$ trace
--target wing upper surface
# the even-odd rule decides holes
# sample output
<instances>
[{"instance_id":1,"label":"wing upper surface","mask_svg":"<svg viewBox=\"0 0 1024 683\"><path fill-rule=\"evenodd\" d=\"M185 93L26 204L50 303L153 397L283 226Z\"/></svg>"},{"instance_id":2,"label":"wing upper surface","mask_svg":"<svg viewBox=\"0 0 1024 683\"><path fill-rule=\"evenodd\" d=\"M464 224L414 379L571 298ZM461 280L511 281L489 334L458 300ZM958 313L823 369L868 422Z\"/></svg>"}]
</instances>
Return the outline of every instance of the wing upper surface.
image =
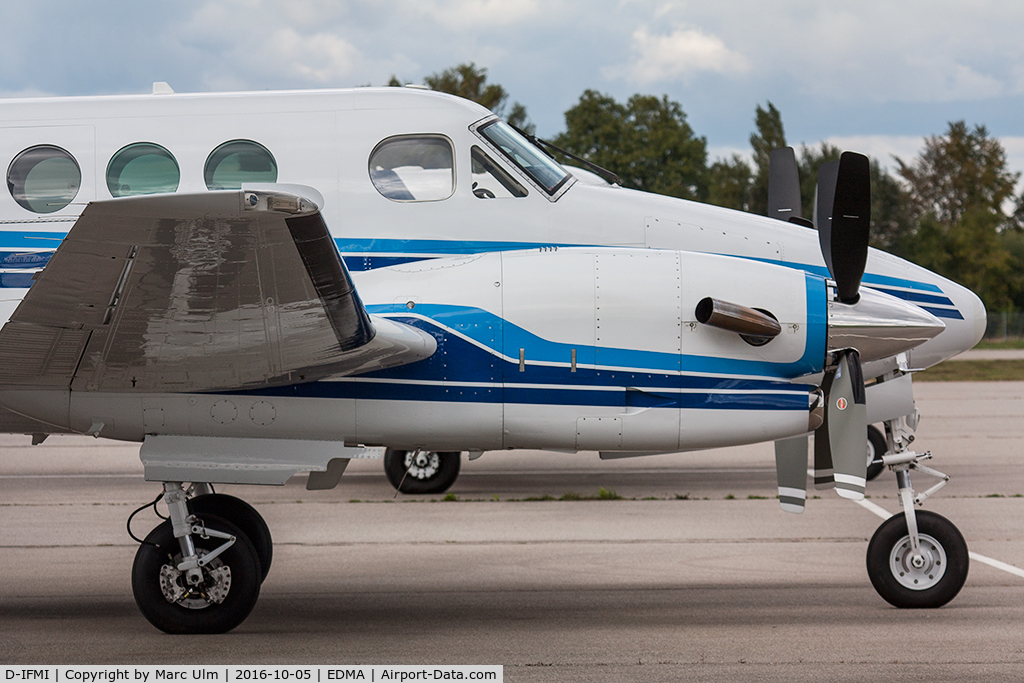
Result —
<instances>
[{"instance_id":1,"label":"wing upper surface","mask_svg":"<svg viewBox=\"0 0 1024 683\"><path fill-rule=\"evenodd\" d=\"M90 203L0 333L0 384L69 387L78 391L208 391L295 383L411 362L430 355L435 348L429 335L393 322L375 326L367 314L315 204L299 195L262 190L213 192L190 195L153 195Z\"/></svg>"}]
</instances>

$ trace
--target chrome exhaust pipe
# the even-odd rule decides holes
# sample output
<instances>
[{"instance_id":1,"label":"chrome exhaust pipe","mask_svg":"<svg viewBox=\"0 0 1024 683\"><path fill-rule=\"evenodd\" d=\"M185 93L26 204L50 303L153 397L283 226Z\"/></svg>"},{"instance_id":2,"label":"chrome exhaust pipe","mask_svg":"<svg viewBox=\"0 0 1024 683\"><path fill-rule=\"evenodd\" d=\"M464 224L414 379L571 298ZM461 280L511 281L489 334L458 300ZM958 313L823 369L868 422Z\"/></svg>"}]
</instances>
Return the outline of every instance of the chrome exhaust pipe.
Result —
<instances>
[{"instance_id":1,"label":"chrome exhaust pipe","mask_svg":"<svg viewBox=\"0 0 1024 683\"><path fill-rule=\"evenodd\" d=\"M701 323L740 334L751 345L763 345L781 333L781 326L777 320L768 313L741 305L706 297L697 304L694 317Z\"/></svg>"}]
</instances>

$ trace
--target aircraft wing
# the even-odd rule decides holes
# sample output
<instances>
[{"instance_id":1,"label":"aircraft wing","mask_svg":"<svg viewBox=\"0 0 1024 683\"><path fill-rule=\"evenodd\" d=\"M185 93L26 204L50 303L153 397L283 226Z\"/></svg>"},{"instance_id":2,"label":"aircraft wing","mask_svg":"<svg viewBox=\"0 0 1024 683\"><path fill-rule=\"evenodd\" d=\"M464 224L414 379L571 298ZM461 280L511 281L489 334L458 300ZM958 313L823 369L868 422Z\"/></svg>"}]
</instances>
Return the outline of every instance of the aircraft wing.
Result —
<instances>
[{"instance_id":1,"label":"aircraft wing","mask_svg":"<svg viewBox=\"0 0 1024 683\"><path fill-rule=\"evenodd\" d=\"M89 203L0 334L0 384L69 388L74 391L207 391L251 388L311 381L329 376L352 374L407 363L430 356L437 347L432 337L412 327L368 316L315 203L293 192L244 190L135 197Z\"/></svg>"}]
</instances>

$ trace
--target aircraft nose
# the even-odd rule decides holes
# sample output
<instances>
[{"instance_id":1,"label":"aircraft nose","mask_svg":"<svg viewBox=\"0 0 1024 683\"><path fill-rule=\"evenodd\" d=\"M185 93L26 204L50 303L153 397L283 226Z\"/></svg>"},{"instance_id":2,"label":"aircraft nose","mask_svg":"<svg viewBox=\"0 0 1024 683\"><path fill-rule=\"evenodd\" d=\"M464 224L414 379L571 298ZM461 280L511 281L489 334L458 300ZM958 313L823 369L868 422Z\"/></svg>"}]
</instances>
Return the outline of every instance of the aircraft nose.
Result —
<instances>
[{"instance_id":1,"label":"aircraft nose","mask_svg":"<svg viewBox=\"0 0 1024 683\"><path fill-rule=\"evenodd\" d=\"M981 300L972 290L944 279L941 283L942 292L948 296L955 308L955 315L946 314L943 318L946 328L941 335L910 352L910 367L927 368L972 348L981 340L985 333L987 325L987 312Z\"/></svg>"}]
</instances>

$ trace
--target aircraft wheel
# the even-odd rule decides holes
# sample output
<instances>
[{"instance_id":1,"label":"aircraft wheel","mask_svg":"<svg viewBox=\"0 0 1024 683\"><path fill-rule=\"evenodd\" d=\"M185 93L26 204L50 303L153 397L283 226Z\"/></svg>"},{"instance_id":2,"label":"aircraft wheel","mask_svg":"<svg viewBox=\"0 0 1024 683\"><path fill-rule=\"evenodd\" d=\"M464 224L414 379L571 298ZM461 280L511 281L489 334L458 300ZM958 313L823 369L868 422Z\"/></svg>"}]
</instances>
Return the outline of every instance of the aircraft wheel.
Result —
<instances>
[{"instance_id":1,"label":"aircraft wheel","mask_svg":"<svg viewBox=\"0 0 1024 683\"><path fill-rule=\"evenodd\" d=\"M871 582L881 597L894 606L902 608L935 608L943 606L956 596L966 582L969 566L968 548L962 534L949 520L933 512L920 510L916 514L920 543L920 557L915 560L910 554L910 540L905 516L902 512L890 518L877 529L869 544L867 552L867 568Z\"/></svg>"},{"instance_id":2,"label":"aircraft wheel","mask_svg":"<svg viewBox=\"0 0 1024 683\"><path fill-rule=\"evenodd\" d=\"M242 531L232 523L209 514L204 514L201 519L207 528L236 536L236 542L202 569L203 581L196 587L189 586L183 573L176 568L182 556L179 540L174 538L170 521L160 524L148 535L136 554L132 572L132 583L135 600L144 617L158 629L171 634L197 634L224 633L236 627L249 615L259 596L261 570L255 549ZM213 537L203 538L196 534L191 534L198 554L204 556L222 545L226 541Z\"/></svg>"},{"instance_id":3,"label":"aircraft wheel","mask_svg":"<svg viewBox=\"0 0 1024 683\"><path fill-rule=\"evenodd\" d=\"M272 562L273 544L269 528L265 521L255 508L242 499L225 494L206 494L190 499L188 503L191 512L198 515L210 514L229 521L239 528L251 542L255 550L261 566L261 582L266 579Z\"/></svg>"},{"instance_id":4,"label":"aircraft wheel","mask_svg":"<svg viewBox=\"0 0 1024 683\"><path fill-rule=\"evenodd\" d=\"M869 425L867 431L867 464L866 477L867 481L871 481L878 477L885 467L882 463L872 464L872 460L879 459L887 452L888 446L884 434L876 427Z\"/></svg>"},{"instance_id":5,"label":"aircraft wheel","mask_svg":"<svg viewBox=\"0 0 1024 683\"><path fill-rule=\"evenodd\" d=\"M435 494L442 493L450 488L458 478L461 462L461 452L439 452L395 450L388 448L384 456L384 465L386 476L394 488L404 494Z\"/></svg>"}]
</instances>

